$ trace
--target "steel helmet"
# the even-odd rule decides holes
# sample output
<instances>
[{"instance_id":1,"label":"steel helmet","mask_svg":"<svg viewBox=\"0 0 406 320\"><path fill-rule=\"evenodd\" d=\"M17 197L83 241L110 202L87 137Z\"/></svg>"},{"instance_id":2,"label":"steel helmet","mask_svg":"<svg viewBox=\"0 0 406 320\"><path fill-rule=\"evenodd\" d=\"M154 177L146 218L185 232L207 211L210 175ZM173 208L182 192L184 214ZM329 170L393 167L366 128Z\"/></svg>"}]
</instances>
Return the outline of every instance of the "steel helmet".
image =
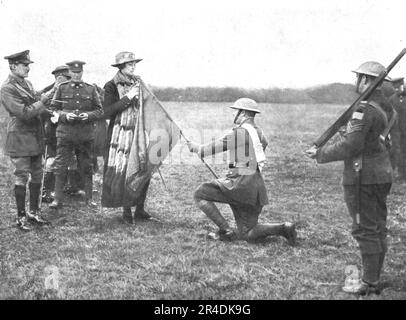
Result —
<instances>
[{"instance_id":1,"label":"steel helmet","mask_svg":"<svg viewBox=\"0 0 406 320\"><path fill-rule=\"evenodd\" d=\"M231 108L241 110L245 110L254 112L259 113L260 113L260 111L257 107L257 103L253 99L247 98L241 98L237 100L236 100L232 106L229 107Z\"/></svg>"},{"instance_id":2,"label":"steel helmet","mask_svg":"<svg viewBox=\"0 0 406 320\"><path fill-rule=\"evenodd\" d=\"M375 77L378 77L382 72L386 70L386 68L381 64L377 62L373 61L369 61L362 64L355 70L353 70L354 73L367 75ZM391 81L391 77L385 76L385 80Z\"/></svg>"}]
</instances>

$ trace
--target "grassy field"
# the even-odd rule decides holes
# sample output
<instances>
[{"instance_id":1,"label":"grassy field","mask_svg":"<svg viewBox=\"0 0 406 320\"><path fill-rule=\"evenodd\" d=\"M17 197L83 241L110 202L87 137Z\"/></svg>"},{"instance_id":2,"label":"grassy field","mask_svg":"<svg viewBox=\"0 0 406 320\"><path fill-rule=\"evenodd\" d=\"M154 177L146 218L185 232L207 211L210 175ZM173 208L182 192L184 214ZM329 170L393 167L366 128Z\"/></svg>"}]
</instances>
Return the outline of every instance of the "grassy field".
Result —
<instances>
[{"instance_id":1,"label":"grassy field","mask_svg":"<svg viewBox=\"0 0 406 320\"><path fill-rule=\"evenodd\" d=\"M270 143L267 151L268 165L263 172L270 200L260 217L260 222L276 222L291 221L297 223L298 245L291 248L283 238L268 238L264 243L252 244L243 242L223 243L206 239L206 234L216 229L195 206L192 196L199 184L212 179L211 174L194 155L188 153L183 142L179 143L160 169L170 191L165 190L157 174L153 176L147 199L147 210L160 221L140 222L133 226L125 225L121 219L121 211L103 208L89 209L79 199L71 199L60 212L51 211L44 205L44 216L52 222L51 226L39 228L25 234L13 227L15 211L12 170L8 158L0 153L0 299L46 299L50 298L81 299L357 299L353 296L341 292L347 266L361 266L356 242L350 236L350 220L344 202L340 183L342 163L319 165L303 156L302 152L345 107L332 105L262 105L258 122L266 132ZM394 183L388 202L389 210L388 226L390 247L385 263L383 276L384 290L380 296L372 296L364 299L406 299L406 225L405 200L406 184ZM197 140L201 131L219 134L231 127L232 115L226 104L193 104L163 103L167 110L188 135ZM219 205L223 213L233 223L231 210L226 205ZM49 274L57 274L57 284L49 286ZM218 173L223 173L226 167L218 163L213 166ZM4 140L5 118L1 122L0 140ZM101 175L96 174L96 188L100 191ZM100 193L95 191L94 198L99 201Z\"/></svg>"}]
</instances>

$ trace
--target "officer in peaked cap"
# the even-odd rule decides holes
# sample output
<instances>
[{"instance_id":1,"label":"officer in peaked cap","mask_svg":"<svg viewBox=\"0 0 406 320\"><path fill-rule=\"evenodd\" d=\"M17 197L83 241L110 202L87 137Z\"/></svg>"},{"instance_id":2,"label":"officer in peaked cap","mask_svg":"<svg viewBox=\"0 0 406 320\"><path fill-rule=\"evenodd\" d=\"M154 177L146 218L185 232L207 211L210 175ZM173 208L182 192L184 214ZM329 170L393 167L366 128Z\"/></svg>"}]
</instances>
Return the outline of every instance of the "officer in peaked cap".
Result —
<instances>
[{"instance_id":1,"label":"officer in peaked cap","mask_svg":"<svg viewBox=\"0 0 406 320\"><path fill-rule=\"evenodd\" d=\"M201 158L220 152L229 151L229 171L225 177L200 185L193 195L197 205L219 228L217 234L209 234L211 238L228 241L238 239L253 241L266 238L268 236L282 236L286 238L290 245L294 245L296 238L295 224L290 223L258 224L258 219L264 205L268 204L267 192L261 172L266 160L264 151L268 144L263 130L255 124L254 117L260 112L255 101L248 98L240 98L230 108L235 109L234 116L235 127L224 136L216 141L203 145L199 145L192 142L188 143L189 151L198 153ZM229 225L216 206L214 202L226 203L231 206L237 226L237 232L231 229ZM249 151L247 155L245 150Z\"/></svg>"},{"instance_id":2,"label":"officer in peaked cap","mask_svg":"<svg viewBox=\"0 0 406 320\"><path fill-rule=\"evenodd\" d=\"M83 180L83 186L87 204L95 205L90 199L92 199L93 184L92 179L93 172L92 163L93 156L92 156L94 137L94 125L95 121L102 117L103 112L99 96L94 86L82 81L84 61L75 60L67 63L70 69L72 78L71 80L60 84L54 96L54 100L52 104L56 109L59 115L59 119L56 132L57 142L57 152L53 166L53 170L55 174L55 200L51 203L50 208L57 209L62 207L64 187L67 175L66 173L69 166L72 154L76 155L79 172Z\"/></svg>"},{"instance_id":3,"label":"officer in peaked cap","mask_svg":"<svg viewBox=\"0 0 406 320\"><path fill-rule=\"evenodd\" d=\"M3 57L9 61L9 64L27 64L27 65L32 63L34 62L30 60L29 52L31 52L28 50L27 50L7 56Z\"/></svg>"},{"instance_id":4,"label":"officer in peaked cap","mask_svg":"<svg viewBox=\"0 0 406 320\"><path fill-rule=\"evenodd\" d=\"M14 173L15 177L14 191L15 195L17 210L17 216L16 221L17 225L20 229L26 231L31 229L26 222L44 223L39 214L39 198L41 186L42 172L42 155L44 148L44 139L42 126L40 116L47 113L45 105L49 98L45 95L41 95L40 100L31 83L26 79L30 70L29 65L34 62L30 60L29 50L21 52L4 57L9 63L11 73L1 87L0 92L0 104L3 105L10 115L10 121L7 127L7 134L5 148L5 153L10 157L15 169ZM30 200L30 211L26 212L25 208L26 192L27 182L29 186Z\"/></svg>"},{"instance_id":5,"label":"officer in peaked cap","mask_svg":"<svg viewBox=\"0 0 406 320\"><path fill-rule=\"evenodd\" d=\"M87 64L86 63L82 61L78 60L76 60L66 63L67 66L69 66L71 72L75 73L79 73L83 71L83 65Z\"/></svg>"}]
</instances>

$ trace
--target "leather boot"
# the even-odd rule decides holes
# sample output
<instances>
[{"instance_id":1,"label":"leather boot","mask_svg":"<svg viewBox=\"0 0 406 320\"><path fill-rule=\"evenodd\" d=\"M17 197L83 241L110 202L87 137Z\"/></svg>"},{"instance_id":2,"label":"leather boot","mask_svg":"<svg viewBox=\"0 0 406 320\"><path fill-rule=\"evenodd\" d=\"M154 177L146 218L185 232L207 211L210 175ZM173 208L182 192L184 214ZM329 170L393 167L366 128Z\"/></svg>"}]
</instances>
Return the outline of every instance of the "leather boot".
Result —
<instances>
[{"instance_id":1,"label":"leather boot","mask_svg":"<svg viewBox=\"0 0 406 320\"><path fill-rule=\"evenodd\" d=\"M31 183L33 182L29 183L30 199L30 208L29 212L26 213L28 220L39 224L45 224L46 222L45 220L40 217L39 213L40 209L38 203L39 205L39 200L41 185L41 183Z\"/></svg>"},{"instance_id":2,"label":"leather boot","mask_svg":"<svg viewBox=\"0 0 406 320\"><path fill-rule=\"evenodd\" d=\"M146 211L145 210L145 202L148 189L150 183L150 179L144 186L141 193L140 197L136 205L136 209L134 213L134 219L139 220L148 220L152 219L152 216Z\"/></svg>"},{"instance_id":3,"label":"leather boot","mask_svg":"<svg viewBox=\"0 0 406 320\"><path fill-rule=\"evenodd\" d=\"M378 274L378 278L379 280L382 272L382 271L384 263L386 253L388 249L386 236L381 239L381 245L382 251L379 255L379 259Z\"/></svg>"},{"instance_id":4,"label":"leather boot","mask_svg":"<svg viewBox=\"0 0 406 320\"><path fill-rule=\"evenodd\" d=\"M290 246L294 246L296 242L296 236L295 225L291 223L284 223L282 224L267 224L257 225L252 229L248 233L248 240L253 241L263 239L269 236L282 236L286 238Z\"/></svg>"},{"instance_id":5,"label":"leather boot","mask_svg":"<svg viewBox=\"0 0 406 320\"><path fill-rule=\"evenodd\" d=\"M137 220L149 220L153 217L146 211L145 210L143 203L142 205L137 205L134 214L134 219Z\"/></svg>"},{"instance_id":6,"label":"leather boot","mask_svg":"<svg viewBox=\"0 0 406 320\"><path fill-rule=\"evenodd\" d=\"M67 171L67 182L65 188L66 193L69 195L75 195L84 188L80 174L78 170L76 169L70 169L68 170Z\"/></svg>"},{"instance_id":7,"label":"leather boot","mask_svg":"<svg viewBox=\"0 0 406 320\"><path fill-rule=\"evenodd\" d=\"M16 223L18 228L23 231L29 231L32 229L27 225L27 221L25 208L26 186L16 185L15 186L14 190L15 192L15 197L16 201L17 211Z\"/></svg>"},{"instance_id":8,"label":"leather boot","mask_svg":"<svg viewBox=\"0 0 406 320\"><path fill-rule=\"evenodd\" d=\"M47 203L49 203L53 201L53 198L52 193L55 187L55 176L53 172L46 172L44 178L44 184L43 189L42 202Z\"/></svg>"},{"instance_id":9,"label":"leather boot","mask_svg":"<svg viewBox=\"0 0 406 320\"><path fill-rule=\"evenodd\" d=\"M55 197L54 201L50 204L49 208L53 209L57 209L62 208L63 204L64 194L64 187L66 179L66 174L64 173L60 173L55 175Z\"/></svg>"},{"instance_id":10,"label":"leather boot","mask_svg":"<svg viewBox=\"0 0 406 320\"><path fill-rule=\"evenodd\" d=\"M386 252L382 252L384 253L380 253L379 256L378 274L378 278L379 280L383 269L384 260L385 258Z\"/></svg>"},{"instance_id":11,"label":"leather boot","mask_svg":"<svg viewBox=\"0 0 406 320\"><path fill-rule=\"evenodd\" d=\"M380 294L380 290L377 284L373 285L373 284L366 283L365 281L361 280L358 284L352 287L343 287L343 291L345 292L363 296L373 294Z\"/></svg>"},{"instance_id":12,"label":"leather boot","mask_svg":"<svg viewBox=\"0 0 406 320\"><path fill-rule=\"evenodd\" d=\"M199 200L196 202L199 208L205 213L207 217L211 220L219 227L220 231L220 233L224 233L226 231L231 230L229 225L225 219L221 214L216 205L212 202L204 200Z\"/></svg>"},{"instance_id":13,"label":"leather boot","mask_svg":"<svg viewBox=\"0 0 406 320\"><path fill-rule=\"evenodd\" d=\"M256 226L251 229L248 233L248 240L253 241L263 239L269 236L283 236L284 234L284 224L257 224Z\"/></svg>"},{"instance_id":14,"label":"leather boot","mask_svg":"<svg viewBox=\"0 0 406 320\"><path fill-rule=\"evenodd\" d=\"M97 206L97 203L92 201L93 191L93 175L91 174L89 174L84 176L84 184L85 198L86 204L90 206L95 207Z\"/></svg>"},{"instance_id":15,"label":"leather boot","mask_svg":"<svg viewBox=\"0 0 406 320\"><path fill-rule=\"evenodd\" d=\"M123 216L122 216L124 221L129 224L133 224L134 223L132 214L131 209L131 207L123 207Z\"/></svg>"},{"instance_id":16,"label":"leather boot","mask_svg":"<svg viewBox=\"0 0 406 320\"><path fill-rule=\"evenodd\" d=\"M289 222L285 222L287 223L284 223L284 230L283 235L287 240L290 246L294 246L296 245L297 233L295 228L295 224Z\"/></svg>"},{"instance_id":17,"label":"leather boot","mask_svg":"<svg viewBox=\"0 0 406 320\"><path fill-rule=\"evenodd\" d=\"M381 256L378 252L378 254L362 254L362 262L363 270L362 281L367 284L372 288L366 288L369 290L364 294L375 293L379 293L378 287L379 281L379 276L380 260ZM362 292L358 294L363 294Z\"/></svg>"}]
</instances>

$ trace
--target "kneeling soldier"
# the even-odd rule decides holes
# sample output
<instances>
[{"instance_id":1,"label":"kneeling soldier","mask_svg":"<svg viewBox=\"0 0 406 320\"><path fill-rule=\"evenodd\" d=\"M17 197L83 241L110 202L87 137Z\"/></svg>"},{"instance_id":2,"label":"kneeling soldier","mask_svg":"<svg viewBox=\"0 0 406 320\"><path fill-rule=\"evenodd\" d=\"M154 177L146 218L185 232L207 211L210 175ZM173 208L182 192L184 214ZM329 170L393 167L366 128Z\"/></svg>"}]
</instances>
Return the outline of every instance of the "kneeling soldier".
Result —
<instances>
[{"instance_id":1,"label":"kneeling soldier","mask_svg":"<svg viewBox=\"0 0 406 320\"><path fill-rule=\"evenodd\" d=\"M296 240L296 233L294 224L290 223L266 224L258 224L258 219L264 205L268 204L268 198L266 188L261 173L262 168L266 159L264 151L268 143L262 130L254 122L255 115L260 112L255 101L247 98L240 98L230 107L236 109L234 122L236 126L227 134L217 141L204 145L199 145L192 142L188 143L189 150L198 154L202 157L229 150L230 156L229 172L225 178L215 180L211 182L202 184L195 192L194 198L197 205L219 228L218 232L214 237L221 240L229 241L239 239L250 241L255 241L270 236L278 235L286 238L290 245L294 245ZM238 231L236 232L230 228L229 224L221 214L214 202L226 203L230 205L236 221Z\"/></svg>"}]
</instances>

